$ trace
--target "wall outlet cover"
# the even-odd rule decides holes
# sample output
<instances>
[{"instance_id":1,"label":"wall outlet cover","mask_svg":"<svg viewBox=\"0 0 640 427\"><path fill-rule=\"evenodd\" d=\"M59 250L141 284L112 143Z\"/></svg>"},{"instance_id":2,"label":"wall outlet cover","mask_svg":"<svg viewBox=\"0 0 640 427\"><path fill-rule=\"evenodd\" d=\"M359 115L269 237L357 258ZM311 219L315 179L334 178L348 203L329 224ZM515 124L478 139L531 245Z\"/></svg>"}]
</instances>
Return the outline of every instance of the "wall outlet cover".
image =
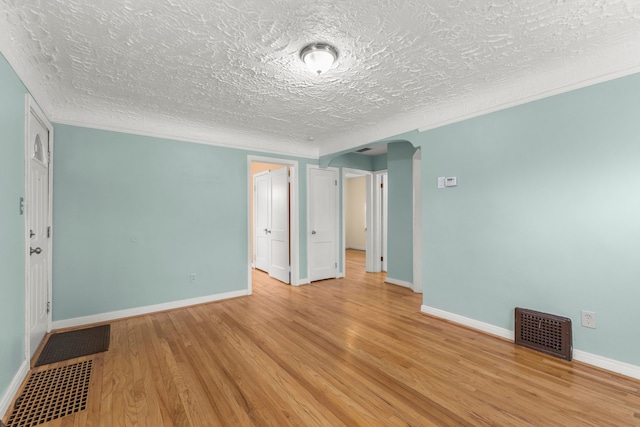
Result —
<instances>
[{"instance_id":1,"label":"wall outlet cover","mask_svg":"<svg viewBox=\"0 0 640 427\"><path fill-rule=\"evenodd\" d=\"M592 311L585 310L581 310L581 325L584 327L595 329L596 327L596 313Z\"/></svg>"}]
</instances>

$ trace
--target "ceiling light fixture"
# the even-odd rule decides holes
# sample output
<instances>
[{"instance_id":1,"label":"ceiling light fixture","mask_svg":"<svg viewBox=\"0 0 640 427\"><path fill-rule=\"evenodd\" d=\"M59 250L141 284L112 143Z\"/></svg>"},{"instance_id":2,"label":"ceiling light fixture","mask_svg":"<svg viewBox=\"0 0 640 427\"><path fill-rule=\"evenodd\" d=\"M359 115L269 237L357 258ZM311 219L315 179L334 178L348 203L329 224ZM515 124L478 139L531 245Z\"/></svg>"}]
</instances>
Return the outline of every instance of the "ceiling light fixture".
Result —
<instances>
[{"instance_id":1,"label":"ceiling light fixture","mask_svg":"<svg viewBox=\"0 0 640 427\"><path fill-rule=\"evenodd\" d=\"M314 43L306 46L300 51L300 58L312 72L319 74L326 72L334 63L338 57L338 51L332 46L325 43Z\"/></svg>"}]
</instances>

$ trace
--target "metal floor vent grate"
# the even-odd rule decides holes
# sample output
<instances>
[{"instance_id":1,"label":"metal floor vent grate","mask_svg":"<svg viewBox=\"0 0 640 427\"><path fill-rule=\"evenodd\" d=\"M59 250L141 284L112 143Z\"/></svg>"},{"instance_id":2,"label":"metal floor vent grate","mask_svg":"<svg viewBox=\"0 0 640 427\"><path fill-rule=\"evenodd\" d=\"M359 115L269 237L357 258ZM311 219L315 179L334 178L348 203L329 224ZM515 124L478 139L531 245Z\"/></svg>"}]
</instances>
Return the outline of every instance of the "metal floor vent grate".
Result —
<instances>
[{"instance_id":1,"label":"metal floor vent grate","mask_svg":"<svg viewBox=\"0 0 640 427\"><path fill-rule=\"evenodd\" d=\"M567 360L572 360L572 334L571 319L559 316L516 307L515 312L515 343L541 352Z\"/></svg>"},{"instance_id":2,"label":"metal floor vent grate","mask_svg":"<svg viewBox=\"0 0 640 427\"><path fill-rule=\"evenodd\" d=\"M8 421L7 427L31 427L57 419L86 409L88 392L93 360L86 361L32 373L29 378L25 387L15 404L13 412Z\"/></svg>"}]
</instances>

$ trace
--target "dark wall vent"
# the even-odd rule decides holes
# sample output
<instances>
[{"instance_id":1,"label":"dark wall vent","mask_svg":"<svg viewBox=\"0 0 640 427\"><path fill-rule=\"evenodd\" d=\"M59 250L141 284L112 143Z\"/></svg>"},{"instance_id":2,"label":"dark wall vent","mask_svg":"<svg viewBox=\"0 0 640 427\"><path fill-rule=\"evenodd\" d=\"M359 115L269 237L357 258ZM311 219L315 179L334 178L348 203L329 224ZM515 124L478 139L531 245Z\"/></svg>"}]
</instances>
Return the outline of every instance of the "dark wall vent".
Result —
<instances>
[{"instance_id":1,"label":"dark wall vent","mask_svg":"<svg viewBox=\"0 0 640 427\"><path fill-rule=\"evenodd\" d=\"M371 150L371 148L367 147L354 151L357 153L361 153L366 152Z\"/></svg>"},{"instance_id":2,"label":"dark wall vent","mask_svg":"<svg viewBox=\"0 0 640 427\"><path fill-rule=\"evenodd\" d=\"M522 308L515 308L515 343L519 345L567 360L572 360L572 332L571 319L555 315L544 313Z\"/></svg>"}]
</instances>

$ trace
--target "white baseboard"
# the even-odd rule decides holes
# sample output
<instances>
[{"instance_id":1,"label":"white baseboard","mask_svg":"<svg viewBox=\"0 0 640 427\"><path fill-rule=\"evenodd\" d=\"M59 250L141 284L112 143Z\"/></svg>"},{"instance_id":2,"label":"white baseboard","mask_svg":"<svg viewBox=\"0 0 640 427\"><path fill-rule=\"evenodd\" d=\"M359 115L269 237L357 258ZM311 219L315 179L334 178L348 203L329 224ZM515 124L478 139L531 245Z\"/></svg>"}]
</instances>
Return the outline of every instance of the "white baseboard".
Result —
<instances>
[{"instance_id":1,"label":"white baseboard","mask_svg":"<svg viewBox=\"0 0 640 427\"><path fill-rule=\"evenodd\" d=\"M188 299L153 305L98 314L56 321L53 322L53 329L58 329L81 326L89 324L104 322L129 317L137 316L157 312L175 309L200 304L249 295L248 291L246 290L236 291Z\"/></svg>"},{"instance_id":2,"label":"white baseboard","mask_svg":"<svg viewBox=\"0 0 640 427\"><path fill-rule=\"evenodd\" d=\"M640 366L630 364L590 353L577 349L573 349L573 360L579 361L596 367L637 379L640 379ZM508 329L499 327L462 316L431 307L422 305L421 310L422 312L460 324L483 332L513 341L514 341L514 332Z\"/></svg>"},{"instance_id":3,"label":"white baseboard","mask_svg":"<svg viewBox=\"0 0 640 427\"><path fill-rule=\"evenodd\" d=\"M366 251L366 247L354 246L346 246L346 249L351 249L363 251Z\"/></svg>"},{"instance_id":4,"label":"white baseboard","mask_svg":"<svg viewBox=\"0 0 640 427\"><path fill-rule=\"evenodd\" d=\"M636 379L640 379L640 366L630 364L579 350L573 349L573 359L609 371L621 374Z\"/></svg>"},{"instance_id":5,"label":"white baseboard","mask_svg":"<svg viewBox=\"0 0 640 427\"><path fill-rule=\"evenodd\" d=\"M29 361L23 360L20 366L18 371L15 375L9 386L5 392L0 399L0 418L4 416L8 409L12 401L18 392L21 385L29 371Z\"/></svg>"},{"instance_id":6,"label":"white baseboard","mask_svg":"<svg viewBox=\"0 0 640 427\"><path fill-rule=\"evenodd\" d=\"M387 276L385 280L385 282L395 285L406 287L411 289L413 288L413 284L412 283L396 279Z\"/></svg>"},{"instance_id":7,"label":"white baseboard","mask_svg":"<svg viewBox=\"0 0 640 427\"><path fill-rule=\"evenodd\" d=\"M499 327L483 322L435 308L423 305L422 304L421 309L422 312L454 322L475 329L503 338L514 341L514 332L508 329Z\"/></svg>"}]
</instances>

